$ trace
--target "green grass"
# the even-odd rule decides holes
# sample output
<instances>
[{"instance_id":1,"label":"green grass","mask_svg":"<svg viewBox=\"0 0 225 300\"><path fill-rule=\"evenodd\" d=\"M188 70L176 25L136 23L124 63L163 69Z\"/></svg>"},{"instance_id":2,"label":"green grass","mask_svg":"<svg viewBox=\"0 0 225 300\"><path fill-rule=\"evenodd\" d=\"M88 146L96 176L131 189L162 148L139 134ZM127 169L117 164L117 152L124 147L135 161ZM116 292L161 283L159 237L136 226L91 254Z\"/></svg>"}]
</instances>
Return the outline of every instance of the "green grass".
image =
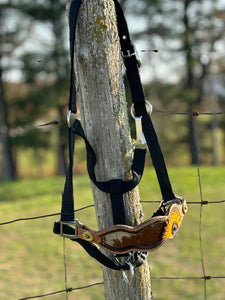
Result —
<instances>
[{"instance_id":1,"label":"green grass","mask_svg":"<svg viewBox=\"0 0 225 300\"><path fill-rule=\"evenodd\" d=\"M63 253L63 240L52 233L53 222L59 217L56 216L28 221L22 221L0 226L0 299L9 300L65 289ZM159 249L149 254L148 259L151 270L151 276L155 278L164 276L173 277L197 277L202 276L199 235L200 205L190 205L188 213L185 217L179 235L174 239L169 241ZM61 195L65 178L55 177L53 178L23 180L7 183L0 182L0 223L10 220L60 212ZM225 275L225 264L224 259L225 247L224 220L225 204L209 204L202 207L202 236L203 256L206 275L216 276ZM69 287L78 287L102 281L101 266L87 255L76 243L66 240L66 256ZM152 289L155 299L167 299L171 300L184 299L204 299L204 281L200 279L170 280L152 279ZM199 180L196 167L178 167L169 169L170 178L176 194L184 197L188 201L200 201ZM200 167L200 176L203 200L211 201L224 200L224 189L225 167ZM146 169L139 188L142 200L160 200L160 194L154 171L150 169ZM89 181L86 175L75 176L76 208L88 205L93 203ZM103 285L75 291L69 294L69 299L90 300L99 300L104 299ZM225 279L212 279L207 281L207 299L223 300ZM89 208L84 211L78 212L76 216L85 224L95 230L96 224L94 208ZM146 219L151 216L158 205L154 203L142 203ZM45 298L48 299L65 299L64 293Z\"/></svg>"}]
</instances>

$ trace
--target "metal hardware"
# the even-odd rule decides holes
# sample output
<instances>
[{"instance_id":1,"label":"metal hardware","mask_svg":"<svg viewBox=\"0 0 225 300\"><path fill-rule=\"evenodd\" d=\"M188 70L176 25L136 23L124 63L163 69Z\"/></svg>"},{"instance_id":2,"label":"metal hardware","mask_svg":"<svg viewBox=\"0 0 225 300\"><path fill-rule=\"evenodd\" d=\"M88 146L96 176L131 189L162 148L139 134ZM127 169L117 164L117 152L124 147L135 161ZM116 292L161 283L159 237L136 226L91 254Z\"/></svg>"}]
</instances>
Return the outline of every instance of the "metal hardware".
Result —
<instances>
[{"instance_id":1,"label":"metal hardware","mask_svg":"<svg viewBox=\"0 0 225 300\"><path fill-rule=\"evenodd\" d=\"M124 282L125 280L126 284L131 285L133 283L134 279L134 267L132 263L131 262L132 259L134 259L134 253L136 252L132 251L134 252L129 252L129 255L127 256L122 256L118 257L117 255L113 255L112 257L115 262L116 263L120 266L125 267L125 265L128 265L130 269L131 274L129 280L128 278L125 271L122 271Z\"/></svg>"},{"instance_id":2,"label":"metal hardware","mask_svg":"<svg viewBox=\"0 0 225 300\"><path fill-rule=\"evenodd\" d=\"M153 110L153 107L149 101L145 100L147 112L150 116L151 115ZM134 111L134 104L132 104L131 107L130 112L131 110L131 115L134 120L137 118L138 118L140 117L136 117Z\"/></svg>"},{"instance_id":3,"label":"metal hardware","mask_svg":"<svg viewBox=\"0 0 225 300\"><path fill-rule=\"evenodd\" d=\"M124 270L122 273L123 275L123 278L126 284L131 285L133 284L134 280L134 268L132 264L130 263L132 262L126 261L126 263L130 268L130 278L129 280Z\"/></svg>"},{"instance_id":4,"label":"metal hardware","mask_svg":"<svg viewBox=\"0 0 225 300\"><path fill-rule=\"evenodd\" d=\"M177 196L175 196L175 198L171 200L164 202L164 200L162 200L160 206L161 206L165 207L175 203L180 204L186 201L181 197Z\"/></svg>"},{"instance_id":5,"label":"metal hardware","mask_svg":"<svg viewBox=\"0 0 225 300\"><path fill-rule=\"evenodd\" d=\"M185 200L184 201L182 206L182 210L184 214L186 214L188 210L187 204Z\"/></svg>"},{"instance_id":6,"label":"metal hardware","mask_svg":"<svg viewBox=\"0 0 225 300\"><path fill-rule=\"evenodd\" d=\"M92 242L94 238L93 239L93 235L88 231L85 231L82 236L83 236L83 239L89 242Z\"/></svg>"},{"instance_id":7,"label":"metal hardware","mask_svg":"<svg viewBox=\"0 0 225 300\"><path fill-rule=\"evenodd\" d=\"M135 54L138 67L139 69L141 66L141 62L139 54L135 46Z\"/></svg>"},{"instance_id":8,"label":"metal hardware","mask_svg":"<svg viewBox=\"0 0 225 300\"><path fill-rule=\"evenodd\" d=\"M147 259L148 253L149 252L133 251L131 252L129 252L128 256L119 256L119 258L116 254L112 255L112 257L115 263L116 263L120 266L125 267L123 266L128 265L130 269L130 279L128 279L128 277L126 273L126 271L122 271L124 281L129 285L133 284L134 278L134 273L135 265L137 265L137 261L141 259L143 264L146 259ZM140 266L139 264L138 267Z\"/></svg>"},{"instance_id":9,"label":"metal hardware","mask_svg":"<svg viewBox=\"0 0 225 300\"><path fill-rule=\"evenodd\" d=\"M69 129L72 125L72 122L76 119L80 120L80 115L79 113L75 114L71 112L73 111L69 110L67 114L67 124ZM73 114L73 118L72 116Z\"/></svg>"},{"instance_id":10,"label":"metal hardware","mask_svg":"<svg viewBox=\"0 0 225 300\"><path fill-rule=\"evenodd\" d=\"M130 259L130 254L129 252L129 257L126 256L128 255L124 256L119 256L118 258L117 254L111 254L111 256L114 262L119 266L124 267L126 263L126 261Z\"/></svg>"},{"instance_id":11,"label":"metal hardware","mask_svg":"<svg viewBox=\"0 0 225 300\"><path fill-rule=\"evenodd\" d=\"M67 124L70 129L71 126L71 110L69 110L67 114Z\"/></svg>"},{"instance_id":12,"label":"metal hardware","mask_svg":"<svg viewBox=\"0 0 225 300\"><path fill-rule=\"evenodd\" d=\"M136 253L137 253L138 256L141 257L142 261L143 259L143 263L147 258L149 253L147 252L141 252L139 251L137 252L133 252L133 257L135 254Z\"/></svg>"},{"instance_id":13,"label":"metal hardware","mask_svg":"<svg viewBox=\"0 0 225 300\"><path fill-rule=\"evenodd\" d=\"M134 111L134 104L132 104L131 107L131 115L135 121L136 131L136 143L137 145L142 144L142 145L147 143L146 142L142 129L142 121L141 123L142 116L138 117L135 116ZM147 105L147 111L150 116L151 114L153 109L151 104L147 101L145 99L145 101Z\"/></svg>"},{"instance_id":14,"label":"metal hardware","mask_svg":"<svg viewBox=\"0 0 225 300\"><path fill-rule=\"evenodd\" d=\"M55 222L60 223L60 235L64 237L66 237L72 239L77 239L78 237L78 225L81 224L77 219L74 219L74 221L63 221L60 219ZM63 226L66 225L72 228L73 230L74 228L74 234L68 234L63 232Z\"/></svg>"},{"instance_id":15,"label":"metal hardware","mask_svg":"<svg viewBox=\"0 0 225 300\"><path fill-rule=\"evenodd\" d=\"M142 128L141 117L135 117L135 121L136 133L136 143L137 145L142 144L142 145L146 144L146 140L144 135L142 131Z\"/></svg>"},{"instance_id":16,"label":"metal hardware","mask_svg":"<svg viewBox=\"0 0 225 300\"><path fill-rule=\"evenodd\" d=\"M132 54L130 50L127 50L127 54L124 54L122 51L122 57L125 58L129 58L133 56L137 56L136 55L134 51Z\"/></svg>"},{"instance_id":17,"label":"metal hardware","mask_svg":"<svg viewBox=\"0 0 225 300\"><path fill-rule=\"evenodd\" d=\"M136 61L139 69L141 66L141 62L140 57L136 48L135 46L134 48L134 52L130 53L132 52L129 50L127 50L127 54L124 54L122 51L122 55L123 59L130 58L133 56L137 57L136 58Z\"/></svg>"},{"instance_id":18,"label":"metal hardware","mask_svg":"<svg viewBox=\"0 0 225 300\"><path fill-rule=\"evenodd\" d=\"M164 200L162 200L159 207L163 209L165 214L167 212L166 207L171 205L175 203L180 204L182 204L182 210L183 214L186 214L188 210L188 209L187 205L186 200L185 201L182 197L176 196L175 197L175 198L171 200L164 202Z\"/></svg>"}]
</instances>

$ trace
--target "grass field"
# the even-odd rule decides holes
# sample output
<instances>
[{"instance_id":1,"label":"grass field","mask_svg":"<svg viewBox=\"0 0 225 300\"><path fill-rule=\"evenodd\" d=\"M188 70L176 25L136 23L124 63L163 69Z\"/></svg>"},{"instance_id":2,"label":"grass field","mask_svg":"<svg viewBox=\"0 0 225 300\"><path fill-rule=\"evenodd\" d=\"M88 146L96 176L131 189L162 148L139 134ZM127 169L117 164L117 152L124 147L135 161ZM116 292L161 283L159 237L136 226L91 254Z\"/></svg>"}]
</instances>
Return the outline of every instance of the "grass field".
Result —
<instances>
[{"instance_id":1,"label":"grass field","mask_svg":"<svg viewBox=\"0 0 225 300\"><path fill-rule=\"evenodd\" d=\"M0 226L0 300L10 300L57 291L65 288L63 253L63 240L52 233L53 224L57 216L33 220L16 222ZM192 299L196 300L204 299L204 279L155 279L159 277L199 277L203 275L202 270L199 235L200 213L200 205L189 204L189 210L183 221L179 235L173 240L168 241L163 247L149 254L148 259L150 264L152 280L152 289L155 299L164 300ZM53 178L23 180L7 183L0 182L0 223L15 219L55 213L60 212L61 200L61 194L65 178L55 177ZM224 258L225 248L224 220L225 216L225 203L209 204L202 207L202 235L203 257L206 275L215 276L225 276L225 262ZM66 240L66 258L69 287L79 287L102 281L101 266L87 255L76 243ZM188 201L200 201L200 194L197 167L178 167L169 169L171 179L174 191L177 195L183 196ZM216 201L225 199L224 190L225 167L200 167L200 175L203 200ZM141 200L160 200L160 194L153 169L146 169L140 187ZM76 209L93 203L89 182L86 175L75 176ZM74 291L69 294L69 299L90 300L104 300L104 293L103 284L94 287ZM213 279L206 282L208 300L225 300L225 279ZM94 229L96 225L94 207L77 213L76 217L84 223ZM142 203L146 219L151 216L157 205L150 203ZM57 300L66 298L64 293L44 298Z\"/></svg>"}]
</instances>

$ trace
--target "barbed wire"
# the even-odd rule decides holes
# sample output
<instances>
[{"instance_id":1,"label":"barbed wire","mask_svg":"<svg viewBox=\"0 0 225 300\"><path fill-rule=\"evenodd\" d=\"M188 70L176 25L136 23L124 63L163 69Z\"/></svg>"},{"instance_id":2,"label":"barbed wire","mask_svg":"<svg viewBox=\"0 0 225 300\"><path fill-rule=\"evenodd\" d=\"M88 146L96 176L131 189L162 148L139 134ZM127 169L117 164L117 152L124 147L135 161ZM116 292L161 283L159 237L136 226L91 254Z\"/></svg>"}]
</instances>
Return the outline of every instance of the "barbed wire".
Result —
<instances>
[{"instance_id":1,"label":"barbed wire","mask_svg":"<svg viewBox=\"0 0 225 300\"><path fill-rule=\"evenodd\" d=\"M188 205L189 204L196 204L201 205L214 204L218 204L225 203L225 200L221 200L211 201L204 200L200 201L186 201ZM159 203L162 201L152 200L154 201L150 200L142 200L139 202L144 203Z\"/></svg>"},{"instance_id":2,"label":"barbed wire","mask_svg":"<svg viewBox=\"0 0 225 300\"><path fill-rule=\"evenodd\" d=\"M169 276L151 277L151 280L204 280L204 299L206 299L207 295L206 285L206 281L213 279L225 279L225 275L215 276L210 275L206 275L205 270L203 254L201 233L202 231L202 206L209 204L218 204L225 203L225 200L207 201L203 200L202 191L200 171L199 165L197 169L198 175L199 187L200 193L200 197L201 201L191 201L186 203L191 204L196 204L200 205L200 212L199 231L200 251L201 261L203 276L189 276L185 277L173 276ZM37 295L33 296L26 296L28 297L17 299L20 300L34 299L41 298L56 295L62 293L66 293L66 299L68 299L68 293L74 291L88 288L99 285L103 285L105 282L99 282L92 284L84 286L72 288L68 288L67 275L66 255L65 248L65 237L63 240L63 255L64 267L65 285L65 289L60 290L44 294ZM24 221L28 221L60 215L60 213L52 213L54 214L49 214L31 217L16 219L0 223L0 225L7 225L15 222ZM75 210L73 212L78 212L89 208L93 208L95 205L88 205ZM141 200L142 203L146 203L151 204L155 203L159 203L162 201Z\"/></svg>"},{"instance_id":3,"label":"barbed wire","mask_svg":"<svg viewBox=\"0 0 225 300\"><path fill-rule=\"evenodd\" d=\"M67 293L78 290L86 289L94 286L102 285L105 283L103 282L98 282L96 283L95 283L84 286L73 288L69 288L56 291L44 294L32 296L28 296L23 298L19 298L18 300L25 300L39 298L43 298L43 297L56 295L61 293L65 293L65 292Z\"/></svg>"},{"instance_id":4,"label":"barbed wire","mask_svg":"<svg viewBox=\"0 0 225 300\"><path fill-rule=\"evenodd\" d=\"M90 288L96 286L102 285L105 283L103 282L98 282L84 286L73 288L68 288L61 290L48 293L40 295L33 296L29 296L22 298L17 299L20 300L26 300L31 299L40 298L48 296L51 296L62 293L68 293L73 291L85 289ZM225 276L220 275L216 276L212 276L208 275L209 276L189 276L185 277L171 276L165 276L155 277L151 277L151 280L202 280L221 279L225 279Z\"/></svg>"},{"instance_id":5,"label":"barbed wire","mask_svg":"<svg viewBox=\"0 0 225 300\"><path fill-rule=\"evenodd\" d=\"M30 217L26 217L14 219L3 222L0 223L0 226L11 224L17 222L25 221L29 221L56 216L60 216L60 213L51 213L53 214L48 214ZM213 201L201 200L203 201L187 201L187 204L196 205L194 204L201 205L214 204L218 204L225 203L225 200L221 200ZM78 212L89 208L94 208L95 206L93 203L92 205L88 205L75 210L74 211L74 212ZM152 204L156 203L160 203L162 201L152 200L142 200L139 202L144 203Z\"/></svg>"},{"instance_id":6,"label":"barbed wire","mask_svg":"<svg viewBox=\"0 0 225 300\"><path fill-rule=\"evenodd\" d=\"M188 112L186 111L176 112L164 110L161 110L154 107L154 111L160 113L170 115L187 115L191 116L196 117L203 115L221 115L225 114L225 111L218 111L214 112L204 111L206 112L202 111L194 111Z\"/></svg>"},{"instance_id":7,"label":"barbed wire","mask_svg":"<svg viewBox=\"0 0 225 300\"><path fill-rule=\"evenodd\" d=\"M155 277L151 277L152 280L198 280L196 279L203 280L220 279L225 279L225 276L221 275L223 276L213 276L207 275L209 276L189 276L185 277L173 276L165 276Z\"/></svg>"},{"instance_id":8,"label":"barbed wire","mask_svg":"<svg viewBox=\"0 0 225 300\"><path fill-rule=\"evenodd\" d=\"M68 300L68 286L67 275L67 271L66 256L66 247L65 242L66 244L65 239L65 237L63 237L63 254L64 270L65 280L66 296L66 300Z\"/></svg>"},{"instance_id":9,"label":"barbed wire","mask_svg":"<svg viewBox=\"0 0 225 300\"><path fill-rule=\"evenodd\" d=\"M201 179L200 172L200 167L198 166L197 168L200 194L201 201L187 202L190 204L196 204L200 205L200 212L199 231L200 253L203 276L191 276L183 277L173 276L169 276L151 277L151 280L204 280L204 299L207 300L207 296L206 281L213 279L225 279L225 275L214 276L210 275L206 275L204 261L202 245L202 238L201 234L202 230L202 206L209 204L218 204L225 203L225 200L211 201L207 201L203 200L202 191ZM62 293L66 293L66 299L68 299L68 293L73 291L85 289L104 284L104 282L99 282L83 286L73 288L68 288L67 275L66 257L65 248L65 239L63 239L63 253L64 267L65 285L65 289L54 291L49 293L32 296L28 296L23 298L19 298L18 300L24 300L41 298L56 295ZM15 222L24 221L28 221L60 215L60 213L54 213L52 214L48 214L39 216L31 217L16 219L0 223L0 225L7 225ZM88 205L75 210L76 212L90 208L94 208L94 205ZM143 200L140 202L150 204L156 203L160 203L160 201L147 201Z\"/></svg>"},{"instance_id":10,"label":"barbed wire","mask_svg":"<svg viewBox=\"0 0 225 300\"><path fill-rule=\"evenodd\" d=\"M36 220L37 219L46 218L56 216L61 214L59 213L51 213L53 214L48 214L42 215L31 217L27 217L15 219L3 222L0 223L0 226L6 225L17 222L24 221ZM75 210L73 211L76 212L87 209L87 208L94 207L94 203L93 205L88 205Z\"/></svg>"},{"instance_id":11,"label":"barbed wire","mask_svg":"<svg viewBox=\"0 0 225 300\"><path fill-rule=\"evenodd\" d=\"M203 274L204 282L204 298L205 300L207 296L206 285L206 277L204 261L203 253L202 240L202 204L200 207L199 224L199 235L200 249L201 265ZM198 181L200 194L201 204L203 201L202 188L200 172L199 162L198 165L197 169L198 175ZM198 156L198 162L199 160L199 155ZM197 151L198 153L199 154L199 151Z\"/></svg>"},{"instance_id":12,"label":"barbed wire","mask_svg":"<svg viewBox=\"0 0 225 300\"><path fill-rule=\"evenodd\" d=\"M43 130L45 131L50 129L50 127L53 128L56 126L60 126L64 124L66 124L66 120L53 120L51 121L45 122L43 123L39 121L36 122L38 123L34 123L26 124L22 126L12 127L12 128L4 126L0 127L0 134L4 135L9 136L12 138L19 136L22 136L26 134L30 131L34 129L39 130ZM221 115L225 114L225 111L217 111L213 112L209 111L190 111L192 112L184 111L179 111L181 112L176 111L162 110L154 106L154 108L153 106L154 112L163 114L172 115L187 115L195 117L207 115L215 116L216 115Z\"/></svg>"},{"instance_id":13,"label":"barbed wire","mask_svg":"<svg viewBox=\"0 0 225 300\"><path fill-rule=\"evenodd\" d=\"M200 201L187 201L188 204L200 206L199 217L199 233L200 255L202 274L202 276L191 276L183 277L173 276L169 276L151 277L151 280L204 280L204 299L207 300L207 281L214 279L225 279L225 275L213 276L215 275L206 275L205 266L204 256L202 242L202 222L203 206L206 205L217 204L221 204L225 203L225 200L221 200L211 201L203 200L203 193L202 188L200 167L200 163L198 162L197 167L197 171L198 183L200 195ZM65 239L63 239L63 251L64 271L65 289L60 290L34 296L28 296L17 300L25 300L30 299L41 298L56 295L62 293L66 293L66 299L68 299L68 293L73 291L85 289L105 284L102 282L98 282L91 284L83 286L77 287L68 287L67 274L66 256ZM192 115L193 117L197 117L203 115L220 115L225 114L225 111L211 112L174 112L161 110L154 108L156 112L165 114L174 115ZM60 213L52 213L48 214L30 217L19 218L2 222L1 221L0 226L7 225L17 222L26 221L31 221L43 218L47 218L60 215ZM57 121L50 122L38 125L40 128L41 126L58 125L62 122ZM93 208L94 204L75 209L74 212L78 212L89 208ZM161 201L142 200L139 202L150 204L156 203L160 203ZM199 161L200 151L196 147L196 151L198 156L198 161Z\"/></svg>"}]
</instances>

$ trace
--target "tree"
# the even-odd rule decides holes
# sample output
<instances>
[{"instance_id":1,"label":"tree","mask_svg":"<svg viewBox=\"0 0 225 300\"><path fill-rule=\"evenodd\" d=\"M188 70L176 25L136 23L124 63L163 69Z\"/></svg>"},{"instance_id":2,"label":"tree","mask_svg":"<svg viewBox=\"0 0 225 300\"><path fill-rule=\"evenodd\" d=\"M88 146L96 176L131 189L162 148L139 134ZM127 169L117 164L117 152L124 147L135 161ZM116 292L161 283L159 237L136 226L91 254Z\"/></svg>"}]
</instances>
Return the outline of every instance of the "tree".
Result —
<instances>
[{"instance_id":1,"label":"tree","mask_svg":"<svg viewBox=\"0 0 225 300\"><path fill-rule=\"evenodd\" d=\"M21 20L17 18L13 5L13 0L9 3L0 3L0 29L1 27L0 36L0 138L2 157L2 178L6 180L13 180L16 176L16 169L15 162L13 156L13 151L10 139L9 132L10 127L8 115L9 111L7 103L7 97L5 91L5 86L4 81L5 73L8 72L15 66L16 62L13 58L13 55L19 46L24 42L25 38L24 34L18 34L19 30L25 25ZM10 25L9 19L13 20Z\"/></svg>"},{"instance_id":2,"label":"tree","mask_svg":"<svg viewBox=\"0 0 225 300\"><path fill-rule=\"evenodd\" d=\"M0 140L2 155L2 178L5 180L11 180L15 178L15 166L13 162L12 151L9 143L8 134L8 125L6 116L7 116L5 104L4 85L3 87L2 76L2 71L0 68Z\"/></svg>"},{"instance_id":3,"label":"tree","mask_svg":"<svg viewBox=\"0 0 225 300\"><path fill-rule=\"evenodd\" d=\"M214 1L210 0L204 1L187 0L167 1L156 1L140 0L136 6L132 6L130 1L124 1L129 14L133 12L136 16L140 15L140 19L145 21L143 27L135 31L136 38L145 40L146 49L159 49L159 59L153 57L159 67L163 61L167 66L161 74L156 74L160 67L154 69L157 78L163 82L167 82L167 78L172 79L171 84L176 86L177 93L174 98L179 100L179 106L186 105L186 109L190 114L188 125L189 131L187 142L189 146L190 160L192 164L196 164L198 159L196 152L196 146L199 142L198 129L196 118L192 113L199 110L204 103L205 96L204 91L208 79L210 74L214 75L218 72L224 58L224 48L223 44L224 34L224 14L222 6L222 1ZM154 82L155 78L149 78ZM171 104L170 98L168 103ZM153 65L153 59L151 61Z\"/></svg>"},{"instance_id":4,"label":"tree","mask_svg":"<svg viewBox=\"0 0 225 300\"><path fill-rule=\"evenodd\" d=\"M75 68L78 90L78 96L81 113L82 122L88 139L95 151L97 156L96 177L101 181L118 178L125 179L129 174L132 152L126 108L124 89L122 81L122 72L119 51L118 36L113 1L96 0L94 1L84 1L80 9L77 34L75 54ZM134 284L129 286L125 284L120 273L103 267L106 299L151 299L150 275L147 261L144 265L135 271L135 279ZM106 228L113 224L111 208L109 198L106 194L101 192L94 186L92 186L99 229ZM126 217L127 223L133 226L141 222L141 207L139 201L138 189L136 189L125 195Z\"/></svg>"},{"instance_id":5,"label":"tree","mask_svg":"<svg viewBox=\"0 0 225 300\"><path fill-rule=\"evenodd\" d=\"M0 125L0 139L2 146L2 163L3 169L2 174L2 178L8 180L16 178L17 174L16 170L17 154L17 149L27 147L35 149L36 155L40 148L46 148L49 144L49 134L45 132L41 133L31 125L41 116L42 118L50 104L46 99L47 95L52 99L50 91L51 82L45 80L45 85L35 78L40 74L44 74L43 69L37 59L45 52L40 50L41 43L36 53L28 53L24 54L25 49L33 47L29 43L28 39L35 31L35 25L27 15L24 9L32 6L26 1L7 1L0 5L1 26L0 41L1 46L0 59L0 73L1 89L0 106L1 110ZM14 76L19 73L19 78L19 82L14 83ZM21 82L22 74L27 82Z\"/></svg>"},{"instance_id":6,"label":"tree","mask_svg":"<svg viewBox=\"0 0 225 300\"><path fill-rule=\"evenodd\" d=\"M204 90L207 80L209 84L209 75L214 73L216 65L220 57L212 55L216 50L215 46L224 36L224 29L223 15L221 10L214 1L206 1L205 5L202 5L201 1L196 2L189 0L184 0L184 13L183 22L185 29L183 37L183 48L186 53L186 58L185 62L186 68L186 79L184 82L184 88L192 92L192 96L187 99L189 106L189 111L192 112L202 104L204 99ZM198 164L198 156L195 147L199 148L199 140L197 124L194 117L190 115L190 131L189 135L192 164Z\"/></svg>"},{"instance_id":7,"label":"tree","mask_svg":"<svg viewBox=\"0 0 225 300\"><path fill-rule=\"evenodd\" d=\"M3 156L2 161L8 166L3 170L9 170L9 161L14 162L12 165L16 165L16 150L20 147L29 147L35 150L49 146L49 134L42 131L41 135L37 130L23 130L22 135L20 129L26 128L40 118L42 119L47 116L49 112L57 112L56 116L61 122L65 117L65 106L67 95L66 93L68 81L68 62L66 37L66 26L65 1L50 1L28 3L27 1L6 1L6 3L1 5L2 16L1 20L2 24L1 41L1 75L7 80L13 81L12 76L16 70L19 74L20 83L12 84L17 91L13 94L10 89L9 96L3 91L0 95L5 95L3 100L1 96L1 103L4 107L4 115L2 110L1 123L2 130L1 141L5 140L3 150L7 148ZM57 143L57 166L58 174L64 174L67 167L67 163L65 155L66 145L66 135L65 126L60 125L57 129L58 134ZM18 134L11 137L12 128L14 133L17 129ZM10 154L14 159L6 159ZM10 169L15 173L15 166ZM6 84L1 84L3 90ZM10 118L8 113L10 107ZM26 91L21 93L26 87ZM16 173L12 176L16 178Z\"/></svg>"},{"instance_id":8,"label":"tree","mask_svg":"<svg viewBox=\"0 0 225 300\"><path fill-rule=\"evenodd\" d=\"M67 45L65 41L66 33L65 31L66 27L65 1L60 1L48 0L40 3L35 2L31 4L20 5L20 9L35 23L41 22L42 26L45 23L45 27L49 29L49 37L46 41L47 45L44 45L42 49L40 44L38 49L34 52L25 54L23 58L24 64L24 72L26 80L30 82L34 82L41 81L45 83L46 79L52 83L45 88L45 95L44 100L46 109L53 107L57 110L59 120L63 120L65 115L65 102L66 97L65 90L67 89L68 75L68 66ZM64 175L67 168L67 163L65 155L66 148L65 129L62 125L58 127L57 148L57 163L58 161L57 172L60 175ZM39 57L40 62L37 68L34 63L34 59L30 58Z\"/></svg>"}]
</instances>

